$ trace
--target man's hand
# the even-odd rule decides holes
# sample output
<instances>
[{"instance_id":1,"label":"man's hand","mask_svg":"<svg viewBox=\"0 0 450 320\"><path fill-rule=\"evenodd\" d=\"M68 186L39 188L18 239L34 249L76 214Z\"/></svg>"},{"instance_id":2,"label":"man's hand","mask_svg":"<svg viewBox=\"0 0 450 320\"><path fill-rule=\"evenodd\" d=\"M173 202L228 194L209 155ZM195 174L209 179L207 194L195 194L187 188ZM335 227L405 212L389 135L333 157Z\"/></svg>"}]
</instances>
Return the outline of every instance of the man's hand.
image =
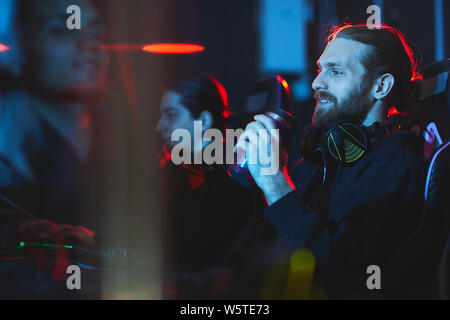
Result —
<instances>
[{"instance_id":1,"label":"man's hand","mask_svg":"<svg viewBox=\"0 0 450 320\"><path fill-rule=\"evenodd\" d=\"M280 138L279 133L272 119L265 115L258 115L254 117L255 121L248 124L244 132L240 137L235 149L245 150L250 173L258 186L263 191L269 206L287 194L295 189L286 169L286 161L287 155L286 151L280 148ZM265 153L270 156L270 171L266 164L262 164L260 156Z\"/></svg>"}]
</instances>

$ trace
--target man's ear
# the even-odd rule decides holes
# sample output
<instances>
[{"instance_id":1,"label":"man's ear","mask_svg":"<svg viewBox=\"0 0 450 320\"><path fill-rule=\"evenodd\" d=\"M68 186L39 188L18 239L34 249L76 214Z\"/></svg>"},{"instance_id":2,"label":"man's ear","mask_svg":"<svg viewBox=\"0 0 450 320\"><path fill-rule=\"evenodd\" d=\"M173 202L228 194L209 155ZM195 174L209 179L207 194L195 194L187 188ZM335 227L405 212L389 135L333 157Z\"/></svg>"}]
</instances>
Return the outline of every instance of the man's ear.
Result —
<instances>
[{"instance_id":1,"label":"man's ear","mask_svg":"<svg viewBox=\"0 0 450 320\"><path fill-rule=\"evenodd\" d=\"M213 124L213 117L210 111L208 111L204 110L206 111L202 111L198 119L198 120L202 121L202 126L203 130L207 130L211 128Z\"/></svg>"},{"instance_id":2,"label":"man's ear","mask_svg":"<svg viewBox=\"0 0 450 320\"><path fill-rule=\"evenodd\" d=\"M392 90L393 87L395 82L394 76L392 74L386 73L379 77L376 81L375 87L374 88L373 97L378 100L382 100L387 97Z\"/></svg>"}]
</instances>

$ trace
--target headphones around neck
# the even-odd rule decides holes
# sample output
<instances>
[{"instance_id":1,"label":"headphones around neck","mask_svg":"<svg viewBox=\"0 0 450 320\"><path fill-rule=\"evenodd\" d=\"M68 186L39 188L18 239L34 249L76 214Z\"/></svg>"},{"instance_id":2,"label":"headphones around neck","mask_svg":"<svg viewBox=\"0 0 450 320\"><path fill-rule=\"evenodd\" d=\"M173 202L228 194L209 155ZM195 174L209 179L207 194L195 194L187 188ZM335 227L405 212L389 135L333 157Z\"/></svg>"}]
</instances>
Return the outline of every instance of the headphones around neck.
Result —
<instances>
[{"instance_id":1,"label":"headphones around neck","mask_svg":"<svg viewBox=\"0 0 450 320\"><path fill-rule=\"evenodd\" d=\"M310 162L316 164L322 163L326 159L331 159L342 165L351 165L355 163L367 153L373 145L382 140L392 132L401 128L398 124L399 117L392 117L382 123L377 122L368 127L362 125L356 122L349 120L343 120L335 121L326 128L312 127L308 128L301 142L300 148L305 159Z\"/></svg>"}]
</instances>

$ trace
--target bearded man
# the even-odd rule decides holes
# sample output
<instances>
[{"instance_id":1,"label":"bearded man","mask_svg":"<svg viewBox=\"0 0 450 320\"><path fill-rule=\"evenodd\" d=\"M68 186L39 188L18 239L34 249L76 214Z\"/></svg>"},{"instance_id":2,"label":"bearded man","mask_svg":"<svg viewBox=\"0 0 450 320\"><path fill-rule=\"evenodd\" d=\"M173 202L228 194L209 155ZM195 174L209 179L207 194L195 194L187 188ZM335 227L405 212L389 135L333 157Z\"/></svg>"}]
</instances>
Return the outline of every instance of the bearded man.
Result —
<instances>
[{"instance_id":1,"label":"bearded man","mask_svg":"<svg viewBox=\"0 0 450 320\"><path fill-rule=\"evenodd\" d=\"M320 289L329 298L384 298L433 297L434 281L440 256L444 244L437 235L430 234L427 239L428 247L414 241L423 232L424 206L423 194L426 165L422 159L423 139L413 132L399 129L399 125L388 118L394 107L400 114L407 114L419 96L421 76L417 71L412 52L399 31L387 26L371 30L365 25L346 25L337 29L330 35L328 45L318 61L318 74L312 84L317 103L312 120L312 128L303 140L303 157L290 170L286 169L284 153L280 152L280 169L275 175L260 174L261 165L249 165L251 175L265 196L268 205L265 214L277 230L279 247L294 253L290 262L290 274L301 272L303 264L315 266L313 276L313 286ZM244 147L250 153L259 149L257 135L246 135L250 130L258 132L275 129L275 123L266 115L256 115L238 142L238 147ZM286 283L285 289L303 291L309 284L301 283ZM278 136L272 135L268 143L280 143ZM307 249L313 255L308 256L297 249ZM288 276L288 281L297 278Z\"/></svg>"}]
</instances>

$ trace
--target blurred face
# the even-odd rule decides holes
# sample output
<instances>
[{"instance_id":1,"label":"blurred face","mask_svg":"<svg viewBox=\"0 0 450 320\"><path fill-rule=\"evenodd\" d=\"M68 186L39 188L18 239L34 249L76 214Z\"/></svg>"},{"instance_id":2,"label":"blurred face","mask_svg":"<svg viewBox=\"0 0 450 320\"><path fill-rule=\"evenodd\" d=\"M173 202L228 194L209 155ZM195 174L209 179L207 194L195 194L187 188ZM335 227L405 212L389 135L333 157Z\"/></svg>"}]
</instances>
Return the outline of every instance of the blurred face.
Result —
<instances>
[{"instance_id":1,"label":"blurred face","mask_svg":"<svg viewBox=\"0 0 450 320\"><path fill-rule=\"evenodd\" d=\"M104 86L109 58L105 51L98 50L98 46L103 43L104 35L104 28L100 22L96 10L88 0L43 0L34 5L31 21L26 21L29 26L27 46L31 47L31 52L28 56L29 75L34 83L38 85L44 90L48 92L88 94L95 91ZM73 4L79 6L81 10L81 30L69 30L65 24L70 15L66 13L67 7Z\"/></svg>"},{"instance_id":2,"label":"blurred face","mask_svg":"<svg viewBox=\"0 0 450 320\"><path fill-rule=\"evenodd\" d=\"M361 63L360 58L368 47L367 45L354 41L341 38L336 38L327 47L318 62L319 72L312 85L317 103L313 117L313 125L317 127L325 127L334 121L344 119L358 121L363 121L375 101L370 96L371 87L370 82L365 74L365 69Z\"/></svg>"},{"instance_id":3,"label":"blurred face","mask_svg":"<svg viewBox=\"0 0 450 320\"><path fill-rule=\"evenodd\" d=\"M178 141L171 141L172 132L177 129L185 129L189 131L192 137L194 137L194 122L195 120L188 109L181 104L181 96L173 91L166 91L162 98L160 107L161 117L157 125L157 130L160 134L165 144L170 148L178 144Z\"/></svg>"}]
</instances>

